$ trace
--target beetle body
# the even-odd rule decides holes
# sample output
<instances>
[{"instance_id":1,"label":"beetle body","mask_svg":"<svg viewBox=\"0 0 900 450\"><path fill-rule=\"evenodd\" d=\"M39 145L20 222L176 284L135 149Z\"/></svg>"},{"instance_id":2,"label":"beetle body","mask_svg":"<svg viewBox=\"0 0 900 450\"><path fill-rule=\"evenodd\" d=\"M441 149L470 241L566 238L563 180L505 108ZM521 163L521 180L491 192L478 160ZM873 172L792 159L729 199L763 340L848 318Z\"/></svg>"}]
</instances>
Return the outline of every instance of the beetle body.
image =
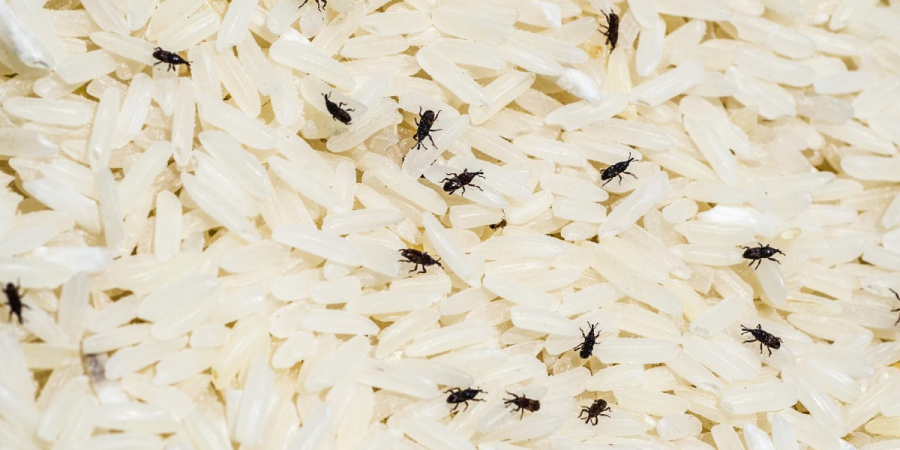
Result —
<instances>
[{"instance_id":1,"label":"beetle body","mask_svg":"<svg viewBox=\"0 0 900 450\"><path fill-rule=\"evenodd\" d=\"M177 71L175 65L186 65L189 69L191 66L191 62L184 60L181 56L176 53L167 51L159 47L156 47L152 55L152 56L159 61L153 65L155 66L162 63L168 64L167 71Z\"/></svg>"},{"instance_id":2,"label":"beetle body","mask_svg":"<svg viewBox=\"0 0 900 450\"><path fill-rule=\"evenodd\" d=\"M327 5L328 0L315 0L317 6L320 11L325 11L325 9ZM309 1L310 0L305 0L299 7L301 8L306 5Z\"/></svg>"},{"instance_id":3,"label":"beetle body","mask_svg":"<svg viewBox=\"0 0 900 450\"><path fill-rule=\"evenodd\" d=\"M345 109L346 103L342 102L336 103L330 100L330 93L328 94L322 94L324 98L327 110L334 120L338 121L346 125L351 125L352 118L349 113L356 111L353 109Z\"/></svg>"},{"instance_id":4,"label":"beetle body","mask_svg":"<svg viewBox=\"0 0 900 450\"><path fill-rule=\"evenodd\" d=\"M748 266L752 267L755 261L758 269L763 259L771 260L779 264L781 262L773 257L777 254L786 255L778 249L767 245L763 246L760 242L758 247L742 247L744 250L742 257L751 261Z\"/></svg>"},{"instance_id":5,"label":"beetle body","mask_svg":"<svg viewBox=\"0 0 900 450\"><path fill-rule=\"evenodd\" d=\"M464 389L457 388L453 388L443 392L451 394L447 397L446 402L454 405L454 406L450 413L456 412L459 405L464 403L465 407L464 411L467 410L469 401L482 402L486 400L475 398L481 393L487 394L487 392L477 389L468 388Z\"/></svg>"},{"instance_id":6,"label":"beetle body","mask_svg":"<svg viewBox=\"0 0 900 450\"><path fill-rule=\"evenodd\" d=\"M763 345L767 348L770 356L772 353L772 349L780 349L782 339L775 336L761 328L759 324L755 329L742 326L742 334L749 334L753 336L753 338L743 342L745 343L760 342L760 353L763 353Z\"/></svg>"},{"instance_id":7,"label":"beetle body","mask_svg":"<svg viewBox=\"0 0 900 450\"><path fill-rule=\"evenodd\" d=\"M426 252L422 252L418 250L408 248L406 249L401 249L400 253L403 258L400 262L407 262L415 264L415 268L410 271L410 273L417 271L420 265L422 266L421 270L417 273L427 273L426 267L436 265L443 268L439 259L435 259Z\"/></svg>"},{"instance_id":8,"label":"beetle body","mask_svg":"<svg viewBox=\"0 0 900 450\"><path fill-rule=\"evenodd\" d=\"M418 149L424 145L423 143L426 138L436 147L431 135L432 132L443 131L439 129L432 129L434 123L438 118L441 112L440 109L435 115L435 112L431 110L426 110L423 114L421 106L420 108L419 117L415 122L417 126L417 130L413 138L416 142L416 145L412 148Z\"/></svg>"},{"instance_id":9,"label":"beetle body","mask_svg":"<svg viewBox=\"0 0 900 450\"><path fill-rule=\"evenodd\" d=\"M508 406L511 405L515 406L513 412L517 412L521 411L520 420L524 415L524 411L536 412L540 410L541 407L540 400L530 399L525 396L520 396L506 391L510 395L514 398L504 400L504 404Z\"/></svg>"},{"instance_id":10,"label":"beetle body","mask_svg":"<svg viewBox=\"0 0 900 450\"><path fill-rule=\"evenodd\" d=\"M479 186L472 184L474 178L479 177L485 178L482 171L470 172L465 168L462 173L447 173L448 177L440 181L443 183L443 190L451 195L455 193L456 191L461 189L463 194L465 193L465 189L467 186L476 188L482 190Z\"/></svg>"},{"instance_id":11,"label":"beetle body","mask_svg":"<svg viewBox=\"0 0 900 450\"><path fill-rule=\"evenodd\" d=\"M585 419L585 424L590 423L593 425L597 425L599 421L599 416L607 417L611 417L604 413L611 410L606 401L602 399L596 399L590 407L583 407L578 417L580 419ZM581 416L587 414L586 418Z\"/></svg>"},{"instance_id":12,"label":"beetle body","mask_svg":"<svg viewBox=\"0 0 900 450\"><path fill-rule=\"evenodd\" d=\"M586 359L591 356L595 344L598 343L597 338L599 333L596 332L596 328L598 324L592 324L588 323L589 327L589 331L586 335L580 328L584 341L573 349L575 350L580 350L579 355L582 359Z\"/></svg>"},{"instance_id":13,"label":"beetle body","mask_svg":"<svg viewBox=\"0 0 900 450\"><path fill-rule=\"evenodd\" d=\"M607 21L606 29L600 29L601 34L607 37L606 44L612 46L610 51L614 51L617 45L619 29L619 17L613 10L607 15L604 11L603 13Z\"/></svg>"},{"instance_id":14,"label":"beetle body","mask_svg":"<svg viewBox=\"0 0 900 450\"><path fill-rule=\"evenodd\" d=\"M506 219L504 217L499 223L489 225L489 228L493 230L497 230L505 228L508 224Z\"/></svg>"},{"instance_id":15,"label":"beetle body","mask_svg":"<svg viewBox=\"0 0 900 450\"><path fill-rule=\"evenodd\" d=\"M601 180L606 181L602 184L604 186L618 176L618 181L620 185L623 178L622 173L637 178L634 174L627 172L629 165L637 159L634 159L629 152L629 158L626 160L618 162L604 169L601 174Z\"/></svg>"},{"instance_id":16,"label":"beetle body","mask_svg":"<svg viewBox=\"0 0 900 450\"><path fill-rule=\"evenodd\" d=\"M22 302L24 296L24 292L21 292L19 284L14 284L10 282L3 286L2 290L7 299L7 304L10 309L9 318L11 320L13 315L17 316L17 318L20 324L24 324L24 320L22 316L22 309L30 309L30 307Z\"/></svg>"}]
</instances>

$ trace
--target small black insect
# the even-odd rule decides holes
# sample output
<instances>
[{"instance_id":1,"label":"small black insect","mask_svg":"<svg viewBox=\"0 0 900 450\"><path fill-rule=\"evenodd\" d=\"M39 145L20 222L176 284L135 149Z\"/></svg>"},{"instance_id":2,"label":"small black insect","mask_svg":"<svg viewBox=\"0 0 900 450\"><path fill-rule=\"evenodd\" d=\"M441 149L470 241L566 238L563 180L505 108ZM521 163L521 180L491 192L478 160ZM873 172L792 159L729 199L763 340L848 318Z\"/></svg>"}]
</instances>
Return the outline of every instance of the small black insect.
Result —
<instances>
[{"instance_id":1,"label":"small black insect","mask_svg":"<svg viewBox=\"0 0 900 450\"><path fill-rule=\"evenodd\" d=\"M447 173L448 177L440 181L443 183L443 190L451 195L455 193L458 190L462 189L464 195L466 186L477 188L479 190L484 190L476 185L472 184L474 178L479 177L485 178L482 171L470 172L465 168L462 173Z\"/></svg>"},{"instance_id":2,"label":"small black insect","mask_svg":"<svg viewBox=\"0 0 900 450\"><path fill-rule=\"evenodd\" d=\"M894 294L898 301L900 301L900 295L898 295L898 293L892 289L889 290ZM896 322L895 321L895 325L900 324L900 316L898 316L898 318ZM900 308L890 311L893 312L900 312Z\"/></svg>"},{"instance_id":3,"label":"small black insect","mask_svg":"<svg viewBox=\"0 0 900 450\"><path fill-rule=\"evenodd\" d=\"M350 116L349 112L354 112L354 109L344 109L343 107L348 104L343 102L337 103L330 101L330 97L331 93L327 94L322 93L325 100L327 110L331 115L333 119L347 125L351 124L352 117Z\"/></svg>"},{"instance_id":4,"label":"small black insect","mask_svg":"<svg viewBox=\"0 0 900 450\"><path fill-rule=\"evenodd\" d=\"M600 29L601 34L607 37L606 44L612 46L610 51L614 51L617 45L619 28L619 16L613 11L611 11L608 16L605 12L603 12L608 24L605 29Z\"/></svg>"},{"instance_id":5,"label":"small black insect","mask_svg":"<svg viewBox=\"0 0 900 450\"><path fill-rule=\"evenodd\" d=\"M596 426L599 421L599 416L611 417L603 413L611 410L606 401L602 399L596 399L590 407L583 407L578 417L580 419L585 419L585 424L590 423ZM586 418L582 417L583 414L587 414Z\"/></svg>"},{"instance_id":6,"label":"small black insect","mask_svg":"<svg viewBox=\"0 0 900 450\"><path fill-rule=\"evenodd\" d=\"M749 266L752 267L755 261L757 264L757 270L763 259L767 259L780 264L780 262L772 257L777 254L786 255L778 249L767 245L763 246L760 242L758 247L748 247L744 246L740 248L745 249L742 255L743 258L751 260Z\"/></svg>"},{"instance_id":7,"label":"small black insect","mask_svg":"<svg viewBox=\"0 0 900 450\"><path fill-rule=\"evenodd\" d=\"M502 229L506 227L508 223L505 217L505 212L504 215L500 222L493 224L489 225L489 228L496 231Z\"/></svg>"},{"instance_id":8,"label":"small black insect","mask_svg":"<svg viewBox=\"0 0 900 450\"><path fill-rule=\"evenodd\" d=\"M438 118L441 112L440 109L436 114L431 110L422 111L422 107L420 106L419 118L420 120L416 119L415 122L417 126L417 131L413 138L417 141L416 145L412 149L417 149L423 146L423 141L427 138L431 141L432 145L436 147L431 135L432 132L443 131L440 129L432 129L433 124Z\"/></svg>"},{"instance_id":9,"label":"small black insect","mask_svg":"<svg viewBox=\"0 0 900 450\"><path fill-rule=\"evenodd\" d=\"M507 391L508 394L515 398L503 400L505 405L513 405L517 408L512 411L517 412L521 411L520 420L524 415L524 411L536 412L540 410L541 405L539 400L530 399L525 396L519 396Z\"/></svg>"},{"instance_id":10,"label":"small black insect","mask_svg":"<svg viewBox=\"0 0 900 450\"><path fill-rule=\"evenodd\" d=\"M627 160L618 162L604 169L601 174L601 180L604 180L603 187L614 178L618 177L619 186L623 178L621 174L626 174L631 176L637 178L634 174L627 172L628 166L633 162L638 160L632 158L630 152Z\"/></svg>"},{"instance_id":11,"label":"small black insect","mask_svg":"<svg viewBox=\"0 0 900 450\"><path fill-rule=\"evenodd\" d=\"M443 392L451 394L447 398L446 402L450 404L454 404L451 414L457 411L459 404L464 404L465 406L464 411L467 410L469 401L484 402L485 400L475 398L481 393L488 393L479 389L465 388L467 389L452 388Z\"/></svg>"},{"instance_id":12,"label":"small black insect","mask_svg":"<svg viewBox=\"0 0 900 450\"><path fill-rule=\"evenodd\" d=\"M408 249L401 249L400 253L405 259L400 260L400 262L407 262L415 264L415 267L409 273L415 272L421 264L422 268L418 273L427 273L426 267L428 266L437 265L443 269L439 259L435 259L426 252L422 252L414 249L406 248Z\"/></svg>"},{"instance_id":13,"label":"small black insect","mask_svg":"<svg viewBox=\"0 0 900 450\"><path fill-rule=\"evenodd\" d=\"M325 11L325 9L327 5L327 0L315 0L317 6L320 11ZM309 1L310 0L306 0L300 5L300 9L301 8L306 5Z\"/></svg>"},{"instance_id":14,"label":"small black insect","mask_svg":"<svg viewBox=\"0 0 900 450\"><path fill-rule=\"evenodd\" d=\"M594 324L588 323L590 328L588 333L586 334L580 328L584 341L584 342L575 347L574 350L580 350L579 356L583 359L586 359L590 357L592 353L594 345L598 343L597 338L599 333L594 332L598 324Z\"/></svg>"},{"instance_id":15,"label":"small black insect","mask_svg":"<svg viewBox=\"0 0 900 450\"><path fill-rule=\"evenodd\" d=\"M770 356L772 353L772 349L779 349L783 340L762 329L760 324L754 329L742 326L742 335L747 333L751 334L754 338L743 342L745 343L760 342L760 353L762 354L763 350L763 346L767 347Z\"/></svg>"},{"instance_id":16,"label":"small black insect","mask_svg":"<svg viewBox=\"0 0 900 450\"><path fill-rule=\"evenodd\" d=\"M189 69L191 66L191 62L184 60L181 56L176 53L167 51L159 47L156 47L152 55L152 56L159 61L153 65L155 66L164 63L168 64L167 72L170 71L178 71L175 67L177 65L187 65Z\"/></svg>"},{"instance_id":17,"label":"small black insect","mask_svg":"<svg viewBox=\"0 0 900 450\"><path fill-rule=\"evenodd\" d=\"M2 289L7 298L7 305L10 307L9 320L11 320L12 316L16 315L20 324L24 323L22 315L22 309L32 309L21 301L25 294L21 292L19 284L14 284L10 282L5 285Z\"/></svg>"}]
</instances>

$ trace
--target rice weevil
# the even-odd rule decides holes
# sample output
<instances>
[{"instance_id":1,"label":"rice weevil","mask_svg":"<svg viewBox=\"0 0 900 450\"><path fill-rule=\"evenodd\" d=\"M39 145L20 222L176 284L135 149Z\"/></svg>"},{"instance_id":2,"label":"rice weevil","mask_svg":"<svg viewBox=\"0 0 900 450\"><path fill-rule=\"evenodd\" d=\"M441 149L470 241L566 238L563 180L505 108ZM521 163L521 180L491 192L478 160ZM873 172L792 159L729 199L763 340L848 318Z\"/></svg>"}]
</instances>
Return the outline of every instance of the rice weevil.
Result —
<instances>
[{"instance_id":1,"label":"rice weevil","mask_svg":"<svg viewBox=\"0 0 900 450\"><path fill-rule=\"evenodd\" d=\"M435 112L431 110L422 111L422 107L420 105L419 119L414 120L417 126L416 134L412 138L417 142L413 149L417 149L423 146L423 143L426 138L431 141L432 145L436 147L431 135L432 132L443 131L440 129L432 129L432 127L442 111L439 110L436 115Z\"/></svg>"},{"instance_id":2,"label":"rice weevil","mask_svg":"<svg viewBox=\"0 0 900 450\"><path fill-rule=\"evenodd\" d=\"M524 415L524 411L536 412L540 410L541 407L540 400L530 399L525 396L520 396L506 391L510 395L514 398L504 400L504 405L513 405L517 408L512 411L517 412L521 411L520 420Z\"/></svg>"},{"instance_id":3,"label":"rice weevil","mask_svg":"<svg viewBox=\"0 0 900 450\"><path fill-rule=\"evenodd\" d=\"M588 322L589 327L589 331L586 335L582 329L580 329L584 340L581 344L577 345L573 350L580 350L579 355L582 359L586 359L590 357L593 351L594 345L598 343L597 338L599 334L595 331L598 324L592 324Z\"/></svg>"},{"instance_id":4,"label":"rice weevil","mask_svg":"<svg viewBox=\"0 0 900 450\"><path fill-rule=\"evenodd\" d=\"M634 174L626 171L632 162L637 161L629 152L629 158L626 160L618 162L604 169L601 174L601 180L606 181L603 183L603 187L614 178L618 177L619 186L623 178L621 174L626 174L631 176L637 178Z\"/></svg>"},{"instance_id":5,"label":"rice weevil","mask_svg":"<svg viewBox=\"0 0 900 450\"><path fill-rule=\"evenodd\" d=\"M751 260L749 266L752 267L754 262L758 263L756 267L758 269L763 259L771 260L779 264L781 263L772 256L777 254L786 255L778 249L767 245L763 246L760 242L758 247L749 247L743 246L744 251L742 255L743 258Z\"/></svg>"},{"instance_id":6,"label":"rice weevil","mask_svg":"<svg viewBox=\"0 0 900 450\"><path fill-rule=\"evenodd\" d=\"M590 423L595 426L599 423L599 416L611 417L603 413L611 410L606 401L602 399L596 399L590 407L583 407L578 417L580 419L585 419L585 424ZM587 414L586 418L582 417L583 414Z\"/></svg>"},{"instance_id":7,"label":"rice weevil","mask_svg":"<svg viewBox=\"0 0 900 450\"><path fill-rule=\"evenodd\" d=\"M405 249L401 249L400 253L403 258L400 262L407 262L415 264L415 267L408 273L412 273L417 271L419 266L422 266L421 271L417 272L422 274L427 272L426 267L436 265L443 269L439 259L435 259L425 252L409 248Z\"/></svg>"},{"instance_id":8,"label":"rice weevil","mask_svg":"<svg viewBox=\"0 0 900 450\"><path fill-rule=\"evenodd\" d=\"M607 37L606 44L611 46L610 52L614 51L617 45L619 29L619 16L612 10L608 15L604 12L602 12L607 21L607 25L605 29L600 29L601 34Z\"/></svg>"},{"instance_id":9,"label":"rice weevil","mask_svg":"<svg viewBox=\"0 0 900 450\"><path fill-rule=\"evenodd\" d=\"M744 343L760 342L760 353L762 354L764 345L768 350L770 356L772 353L772 349L779 350L783 339L777 337L761 328L759 324L755 329L742 326L742 335L748 333L752 335L753 339L746 340Z\"/></svg>"},{"instance_id":10,"label":"rice weevil","mask_svg":"<svg viewBox=\"0 0 900 450\"><path fill-rule=\"evenodd\" d=\"M455 405L451 411L451 414L456 412L460 403L465 405L464 411L468 409L468 401L483 402L486 400L475 398L481 393L487 394L487 392L479 389L465 388L467 389L453 388L443 392L450 394L447 398L446 403Z\"/></svg>"},{"instance_id":11,"label":"rice weevil","mask_svg":"<svg viewBox=\"0 0 900 450\"><path fill-rule=\"evenodd\" d=\"M152 55L152 56L159 61L153 65L155 66L164 63L168 64L167 72L170 71L178 71L175 67L177 65L186 65L190 70L191 62L184 60L181 56L176 53L164 50L160 47L156 47Z\"/></svg>"},{"instance_id":12,"label":"rice weevil","mask_svg":"<svg viewBox=\"0 0 900 450\"><path fill-rule=\"evenodd\" d=\"M22 313L23 308L28 309L32 309L27 305L21 302L25 294L21 292L19 283L15 284L9 282L2 289L7 298L7 304L10 308L9 319L11 320L13 315L16 315L20 324L24 324Z\"/></svg>"},{"instance_id":13,"label":"rice weevil","mask_svg":"<svg viewBox=\"0 0 900 450\"><path fill-rule=\"evenodd\" d=\"M331 101L330 98L331 93L327 94L323 94L327 110L334 120L338 121L346 125L351 125L352 118L349 113L355 111L354 109L344 108L347 104L343 102L337 103Z\"/></svg>"},{"instance_id":14,"label":"rice weevil","mask_svg":"<svg viewBox=\"0 0 900 450\"><path fill-rule=\"evenodd\" d=\"M325 9L327 5L328 0L315 0L317 6L320 11L325 11ZM310 0L305 0L299 7L301 8L306 5L309 1Z\"/></svg>"},{"instance_id":15,"label":"rice weevil","mask_svg":"<svg viewBox=\"0 0 900 450\"><path fill-rule=\"evenodd\" d=\"M483 190L482 188L476 185L472 184L473 180L477 177L485 178L482 171L469 172L465 168L462 173L447 173L448 177L440 181L443 183L443 190L451 195L453 195L456 191L461 189L463 194L465 193L465 188L468 186L476 188L479 190Z\"/></svg>"}]
</instances>

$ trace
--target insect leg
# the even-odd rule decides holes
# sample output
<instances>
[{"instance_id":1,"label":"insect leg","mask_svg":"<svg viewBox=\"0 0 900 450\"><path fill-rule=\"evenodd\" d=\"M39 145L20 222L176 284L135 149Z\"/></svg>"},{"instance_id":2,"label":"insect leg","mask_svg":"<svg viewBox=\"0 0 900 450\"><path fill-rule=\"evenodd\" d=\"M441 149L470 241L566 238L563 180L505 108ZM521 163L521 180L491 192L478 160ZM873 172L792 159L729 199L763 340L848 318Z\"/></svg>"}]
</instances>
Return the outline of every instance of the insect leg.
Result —
<instances>
[{"instance_id":1,"label":"insect leg","mask_svg":"<svg viewBox=\"0 0 900 450\"><path fill-rule=\"evenodd\" d=\"M632 173L625 171L627 172L623 172L623 173L631 176L635 178L638 178L633 174Z\"/></svg>"},{"instance_id":2,"label":"insect leg","mask_svg":"<svg viewBox=\"0 0 900 450\"><path fill-rule=\"evenodd\" d=\"M423 116L423 107L420 105L419 117L422 118ZM418 126L418 121L417 124Z\"/></svg>"},{"instance_id":3,"label":"insect leg","mask_svg":"<svg viewBox=\"0 0 900 450\"><path fill-rule=\"evenodd\" d=\"M431 142L434 147L437 148L437 147L432 138L430 132L427 137ZM441 131L439 130L431 130L432 132L435 131Z\"/></svg>"},{"instance_id":4,"label":"insect leg","mask_svg":"<svg viewBox=\"0 0 900 450\"><path fill-rule=\"evenodd\" d=\"M744 343L752 343L756 341L756 339L752 339L748 340L742 342Z\"/></svg>"},{"instance_id":5,"label":"insect leg","mask_svg":"<svg viewBox=\"0 0 900 450\"><path fill-rule=\"evenodd\" d=\"M479 186L473 184L469 186L472 186L470 187L476 188L481 191L483 191L483 189Z\"/></svg>"},{"instance_id":6,"label":"insect leg","mask_svg":"<svg viewBox=\"0 0 900 450\"><path fill-rule=\"evenodd\" d=\"M779 265L781 264L779 260L769 257L770 258L765 258L767 259L775 262L779 264Z\"/></svg>"},{"instance_id":7,"label":"insect leg","mask_svg":"<svg viewBox=\"0 0 900 450\"><path fill-rule=\"evenodd\" d=\"M767 347L769 355L770 356L772 355L772 351L771 348L769 348Z\"/></svg>"},{"instance_id":8,"label":"insect leg","mask_svg":"<svg viewBox=\"0 0 900 450\"><path fill-rule=\"evenodd\" d=\"M623 179L624 178L620 175L622 174L618 174L617 173L618 183L621 187L621 183Z\"/></svg>"},{"instance_id":9,"label":"insect leg","mask_svg":"<svg viewBox=\"0 0 900 450\"><path fill-rule=\"evenodd\" d=\"M468 405L468 401L464 401L466 402L463 402L465 406L464 411L464 412L467 411Z\"/></svg>"},{"instance_id":10,"label":"insect leg","mask_svg":"<svg viewBox=\"0 0 900 450\"><path fill-rule=\"evenodd\" d=\"M305 0L299 7L301 8L307 4L309 0Z\"/></svg>"}]
</instances>

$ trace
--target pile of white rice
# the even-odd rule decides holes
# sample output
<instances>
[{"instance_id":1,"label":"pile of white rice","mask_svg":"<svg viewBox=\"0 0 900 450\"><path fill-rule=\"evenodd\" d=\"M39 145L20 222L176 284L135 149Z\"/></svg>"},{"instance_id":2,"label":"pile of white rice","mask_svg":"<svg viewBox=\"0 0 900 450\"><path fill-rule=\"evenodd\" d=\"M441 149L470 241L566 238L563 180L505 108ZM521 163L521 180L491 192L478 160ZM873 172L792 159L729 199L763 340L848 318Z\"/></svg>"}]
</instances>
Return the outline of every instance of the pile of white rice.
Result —
<instances>
[{"instance_id":1,"label":"pile of white rice","mask_svg":"<svg viewBox=\"0 0 900 450\"><path fill-rule=\"evenodd\" d=\"M900 311L900 225L900 1L883 0L327 0L214 0L0 0L0 282L22 282L24 325L0 305L0 450L588 450L887 450L900 448ZM446 194L440 180L464 169L484 172L465 193ZM426 251L442 262L417 275L398 254L404 247ZM785 252L753 271L741 253L758 242ZM412 151L420 110L441 111L430 140ZM487 391L454 415L444 390L470 387ZM758 326L784 341L770 356L740 331ZM599 324L599 341L586 361L573 350L590 324ZM537 412L514 413L503 402L508 392L541 401ZM614 52L599 31L612 10L622 19ZM192 62L171 72L151 55L158 46ZM594 427L577 416L599 398L611 409ZM625 178L602 185L603 169L634 156ZM323 95L346 108L353 120L347 127L328 114Z\"/></svg>"}]
</instances>

